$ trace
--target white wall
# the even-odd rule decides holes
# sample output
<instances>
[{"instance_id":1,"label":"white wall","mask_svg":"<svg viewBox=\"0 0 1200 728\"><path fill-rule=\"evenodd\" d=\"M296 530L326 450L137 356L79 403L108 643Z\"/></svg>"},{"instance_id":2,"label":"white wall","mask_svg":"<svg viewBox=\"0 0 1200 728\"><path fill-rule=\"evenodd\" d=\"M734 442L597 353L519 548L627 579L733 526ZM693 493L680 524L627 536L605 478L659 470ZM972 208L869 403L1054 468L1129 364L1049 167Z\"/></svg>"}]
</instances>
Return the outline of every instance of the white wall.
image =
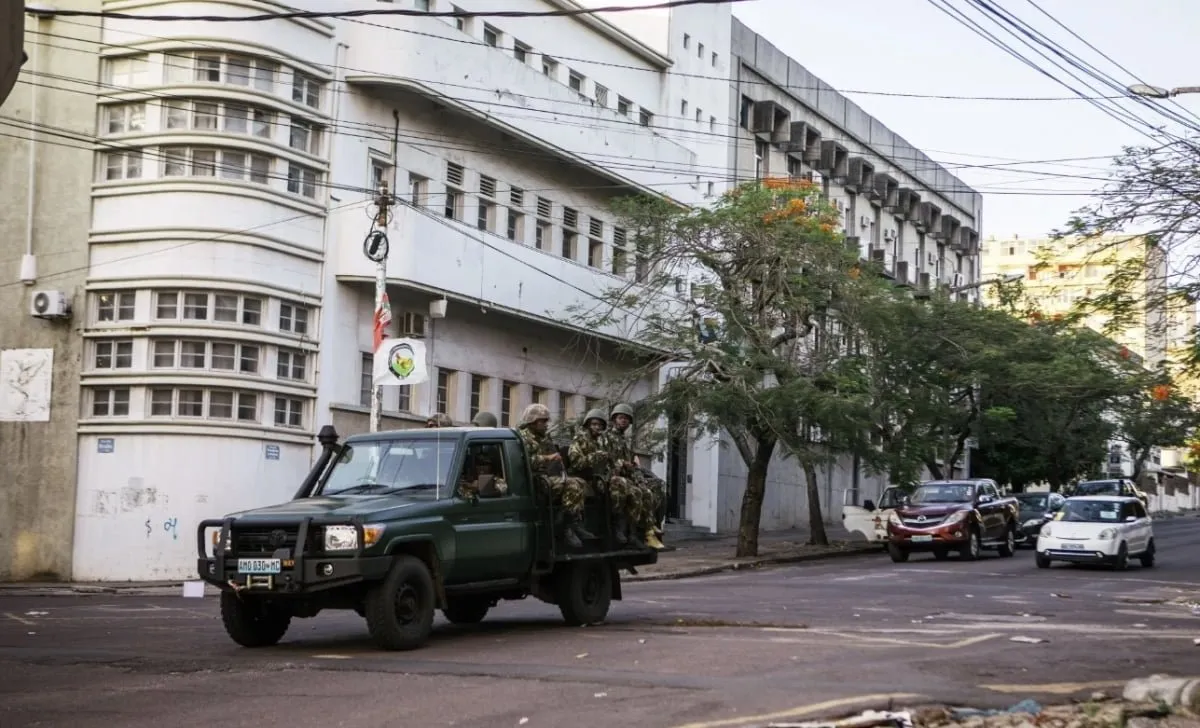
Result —
<instances>
[{"instance_id":1,"label":"white wall","mask_svg":"<svg viewBox=\"0 0 1200 728\"><path fill-rule=\"evenodd\" d=\"M115 435L104 439L112 443L112 452L99 452L99 436L86 435L79 438L79 482L76 512L73 578L78 581L175 580L194 578L197 553L196 533L199 522L240 510L288 500L310 468L309 446L260 440L195 436L147 435Z\"/></svg>"}]
</instances>

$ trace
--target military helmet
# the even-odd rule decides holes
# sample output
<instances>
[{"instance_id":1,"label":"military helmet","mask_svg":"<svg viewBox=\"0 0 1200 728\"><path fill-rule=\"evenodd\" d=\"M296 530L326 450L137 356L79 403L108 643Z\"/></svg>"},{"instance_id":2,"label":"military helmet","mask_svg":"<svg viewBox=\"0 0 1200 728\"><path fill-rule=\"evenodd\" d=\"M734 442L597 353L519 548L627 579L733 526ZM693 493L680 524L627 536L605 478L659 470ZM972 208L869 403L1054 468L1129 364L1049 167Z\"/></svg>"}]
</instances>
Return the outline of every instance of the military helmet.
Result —
<instances>
[{"instance_id":1,"label":"military helmet","mask_svg":"<svg viewBox=\"0 0 1200 728\"><path fill-rule=\"evenodd\" d=\"M595 408L588 411L583 420L583 424L586 426L592 419L599 420L602 424L607 425L607 421L603 409Z\"/></svg>"},{"instance_id":2,"label":"military helmet","mask_svg":"<svg viewBox=\"0 0 1200 728\"><path fill-rule=\"evenodd\" d=\"M634 411L631 405L624 403L619 403L613 407L610 414L610 419L615 419L615 417L622 414L628 416L632 422L634 418Z\"/></svg>"},{"instance_id":3,"label":"military helmet","mask_svg":"<svg viewBox=\"0 0 1200 728\"><path fill-rule=\"evenodd\" d=\"M479 411L472 420L472 424L478 427L494 428L499 426L497 416L491 412Z\"/></svg>"},{"instance_id":4,"label":"military helmet","mask_svg":"<svg viewBox=\"0 0 1200 728\"><path fill-rule=\"evenodd\" d=\"M453 427L453 421L447 414L439 413L429 417L426 421L426 427Z\"/></svg>"},{"instance_id":5,"label":"military helmet","mask_svg":"<svg viewBox=\"0 0 1200 728\"><path fill-rule=\"evenodd\" d=\"M521 425L528 425L540 420L549 420L551 415L549 409L544 405L538 403L534 403L526 407L521 416Z\"/></svg>"}]
</instances>

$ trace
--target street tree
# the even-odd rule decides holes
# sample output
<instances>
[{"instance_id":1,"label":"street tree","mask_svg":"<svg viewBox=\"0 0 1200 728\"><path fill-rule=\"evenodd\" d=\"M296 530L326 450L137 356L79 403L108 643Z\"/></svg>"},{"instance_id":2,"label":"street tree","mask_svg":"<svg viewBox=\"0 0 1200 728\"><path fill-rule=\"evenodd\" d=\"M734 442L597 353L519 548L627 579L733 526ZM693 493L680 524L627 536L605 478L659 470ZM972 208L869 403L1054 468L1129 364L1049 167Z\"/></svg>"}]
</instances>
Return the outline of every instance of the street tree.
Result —
<instances>
[{"instance_id":1,"label":"street tree","mask_svg":"<svg viewBox=\"0 0 1200 728\"><path fill-rule=\"evenodd\" d=\"M604 293L604 306L575 311L580 324L595 329L618 319L635 319L632 344L663 354L653 367L676 361L673 377L646 402L647 412L669 417L673 427L727 434L749 471L740 510L737 556L757 555L760 520L773 457L797 457L806 474L810 522L814 542L826 542L815 466L835 448L850 443L863 428L857 403L839 397L835 365L862 313L862 303L878 281L861 273L857 250L848 250L838 229L840 216L812 182L770 179L742 184L705 208L684 209L656 199L636 198L619 201L616 210L636 243L632 281ZM637 379L653 373L647 369L632 373Z\"/></svg>"},{"instance_id":2,"label":"street tree","mask_svg":"<svg viewBox=\"0 0 1200 728\"><path fill-rule=\"evenodd\" d=\"M1116 425L1116 438L1126 444L1134 463L1132 477L1135 482L1140 478L1145 464L1155 447L1166 448L1183 447L1196 438L1200 423L1200 413L1192 402L1173 387L1168 375L1160 373L1151 377L1140 376L1142 386L1135 386L1115 403Z\"/></svg>"}]
</instances>

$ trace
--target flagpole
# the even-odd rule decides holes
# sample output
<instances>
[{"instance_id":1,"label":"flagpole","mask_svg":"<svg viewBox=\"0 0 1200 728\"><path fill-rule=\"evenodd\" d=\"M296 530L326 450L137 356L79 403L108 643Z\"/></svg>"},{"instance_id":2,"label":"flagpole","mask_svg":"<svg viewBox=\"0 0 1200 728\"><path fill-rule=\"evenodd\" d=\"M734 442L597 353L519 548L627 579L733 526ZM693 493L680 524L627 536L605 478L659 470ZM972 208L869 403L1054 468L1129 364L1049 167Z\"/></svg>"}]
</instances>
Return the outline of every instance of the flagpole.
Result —
<instances>
[{"instance_id":1,"label":"flagpole","mask_svg":"<svg viewBox=\"0 0 1200 728\"><path fill-rule=\"evenodd\" d=\"M376 263L373 327L373 355L377 352L383 339L388 338L385 331L391 322L391 313L386 288L388 244L385 231L390 221L389 210L393 200L389 194L387 181L383 180L376 201L378 211L364 246L364 253L368 258ZM374 382L372 369L370 424L370 433L379 431L382 409L382 387Z\"/></svg>"}]
</instances>

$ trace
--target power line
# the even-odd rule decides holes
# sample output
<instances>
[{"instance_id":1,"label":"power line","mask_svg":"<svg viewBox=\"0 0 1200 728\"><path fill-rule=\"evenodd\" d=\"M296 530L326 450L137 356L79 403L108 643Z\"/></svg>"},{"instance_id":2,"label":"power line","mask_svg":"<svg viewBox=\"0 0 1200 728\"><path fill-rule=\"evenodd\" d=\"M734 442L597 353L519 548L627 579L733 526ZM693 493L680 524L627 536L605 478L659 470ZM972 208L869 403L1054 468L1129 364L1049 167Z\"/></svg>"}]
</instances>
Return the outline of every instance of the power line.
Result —
<instances>
[{"instance_id":1,"label":"power line","mask_svg":"<svg viewBox=\"0 0 1200 728\"><path fill-rule=\"evenodd\" d=\"M201 15L137 14L114 11L51 10L26 7L26 12L41 17L83 17L137 20L163 22L184 21L227 22L258 22L283 19L329 19L374 16L415 16L465 18L489 17L524 18L551 17L565 17L662 9L699 5L720 5L744 2L749 0L668 0L660 3L637 6L609 6L594 8L567 9L540 11L466 11L457 9L450 11L427 11L399 8L382 9L378 8L343 11L304 11L294 10L238 16L218 15Z\"/></svg>"}]
</instances>

